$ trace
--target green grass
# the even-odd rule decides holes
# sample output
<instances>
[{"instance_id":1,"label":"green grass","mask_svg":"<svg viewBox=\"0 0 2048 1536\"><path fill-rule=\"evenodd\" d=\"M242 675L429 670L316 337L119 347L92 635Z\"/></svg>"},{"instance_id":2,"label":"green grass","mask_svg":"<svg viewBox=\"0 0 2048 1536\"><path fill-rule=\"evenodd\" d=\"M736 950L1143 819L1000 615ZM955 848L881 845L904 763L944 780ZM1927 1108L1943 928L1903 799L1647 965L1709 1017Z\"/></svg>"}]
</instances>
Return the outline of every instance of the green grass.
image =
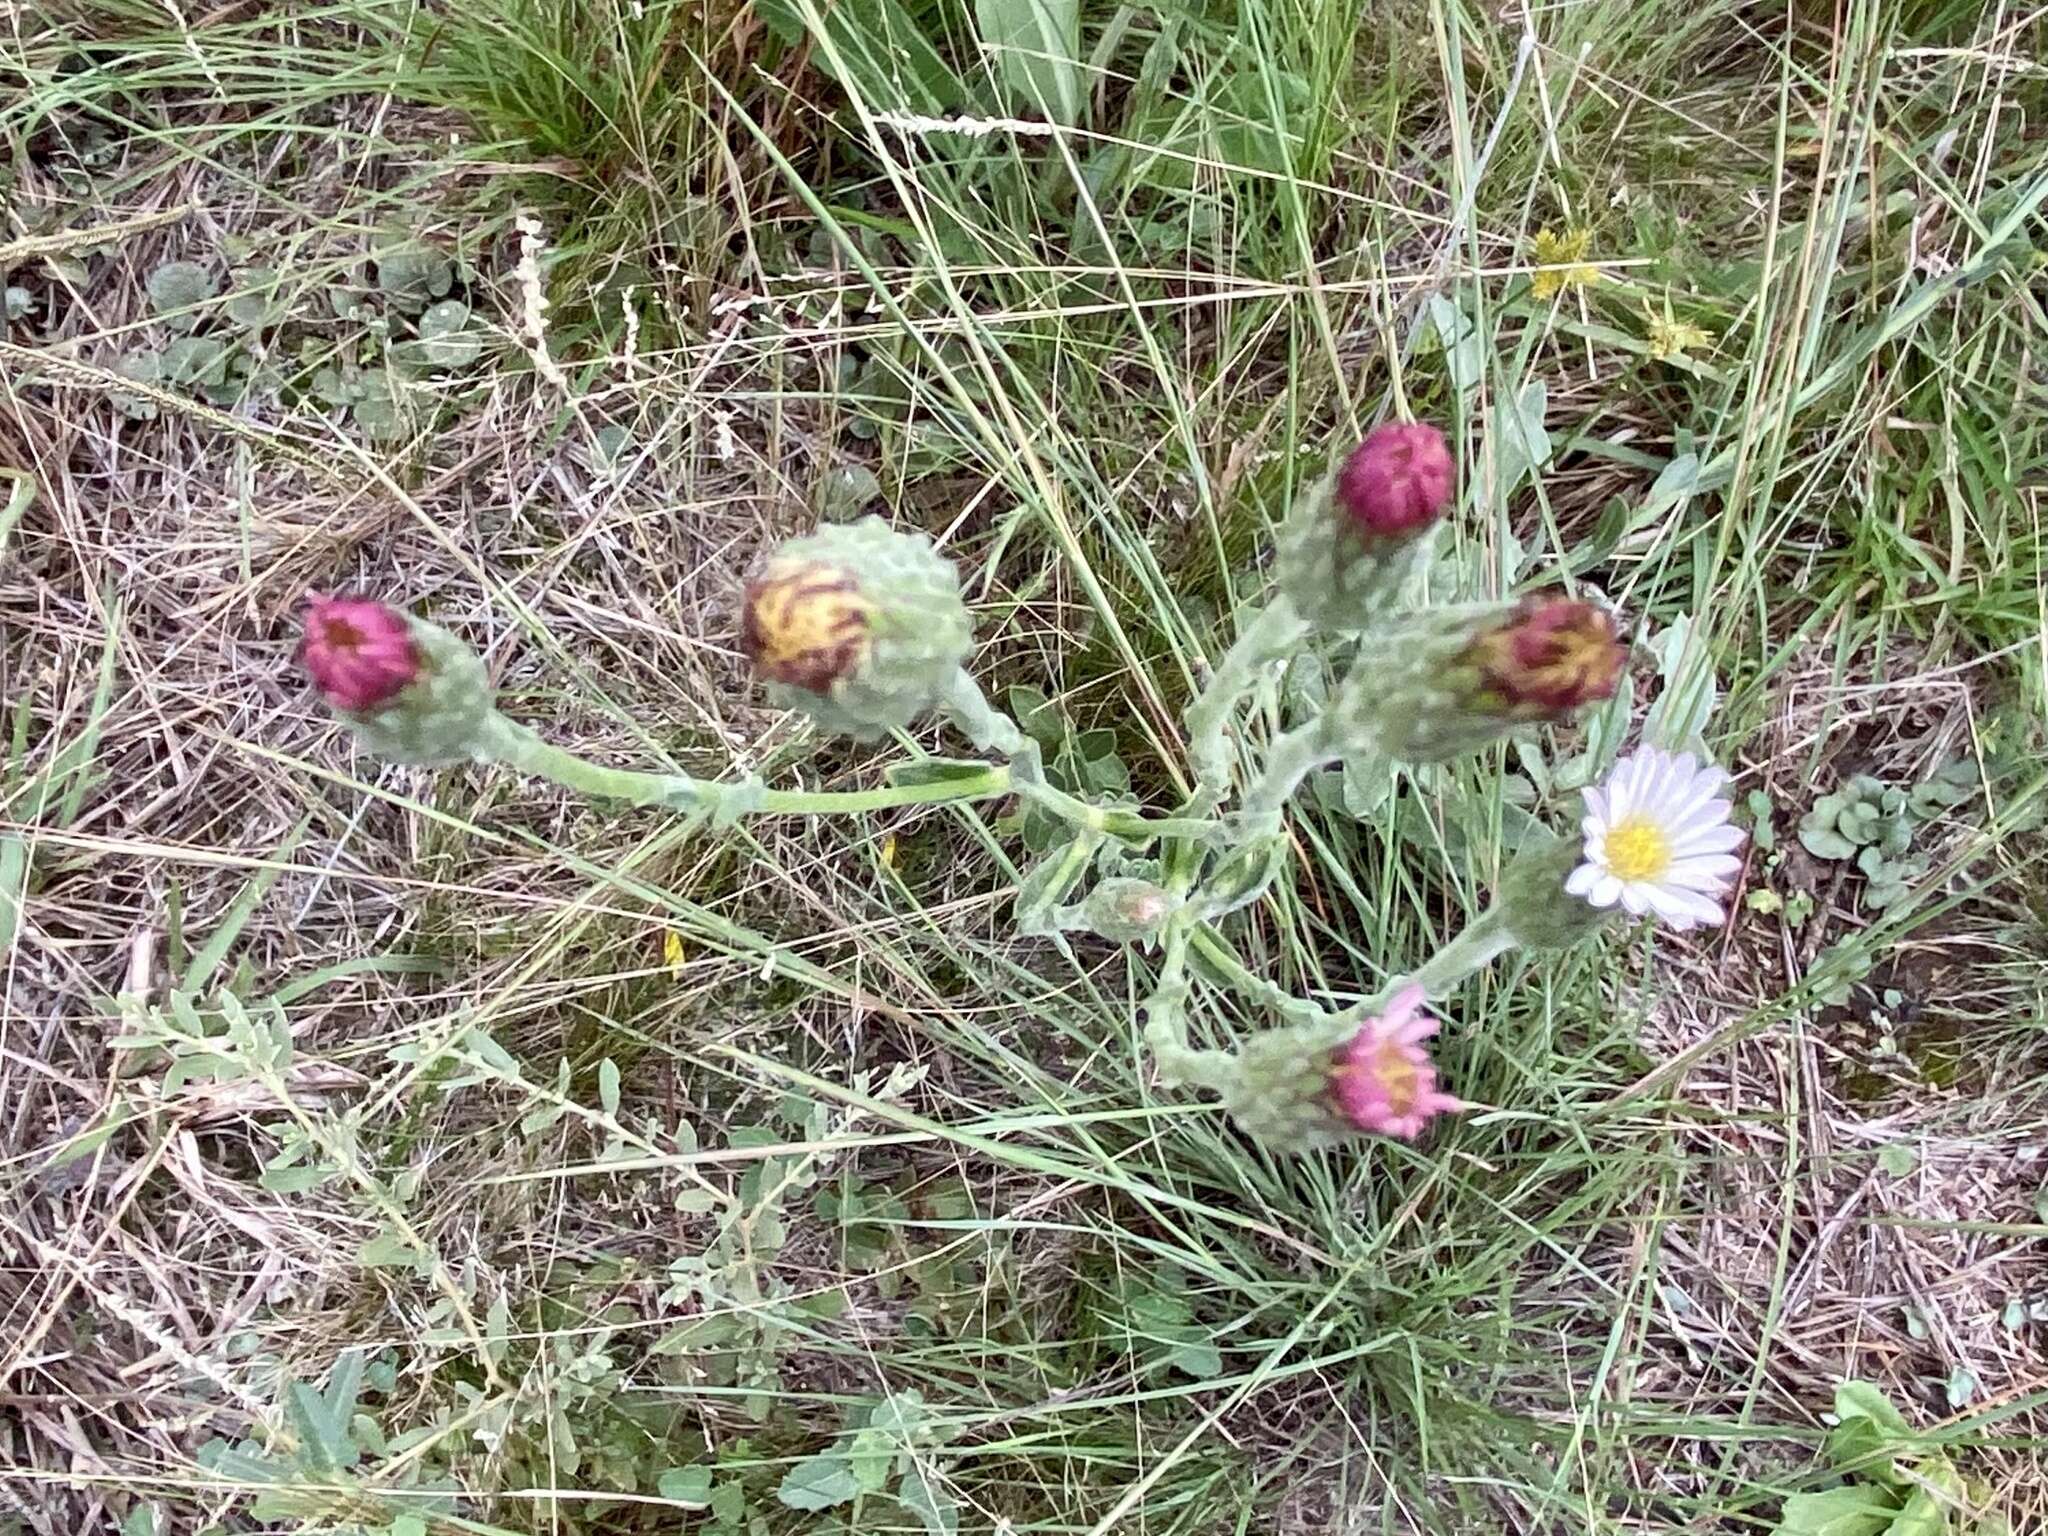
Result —
<instances>
[{"instance_id":1,"label":"green grass","mask_svg":"<svg viewBox=\"0 0 2048 1536\"><path fill-rule=\"evenodd\" d=\"M891 1496L801 1513L775 1490L891 1393L920 1392L936 1426L918 1455L969 1531L1772 1530L1785 1495L1828 1485L1822 1414L1842 1373L1876 1378L2024 1523L2040 1519L2042 1330L1999 1315L2040 1295L2044 894L2039 879L2045 197L2040 23L1967 4L1586 3L1511 23L1460 2L1083 10L1080 131L1034 133L1010 67L976 53L974 8L488 0L430 13L386 0L197 12L89 0L0 40L0 262L34 305L0 337L0 464L37 482L0 574L10 758L0 786L8 1073L6 1359L32 1413L6 1426L0 1506L165 1531L338 1528L595 1532L924 1528ZM597 810L503 774L402 775L345 755L286 681L287 613L301 589L363 586L431 611L483 643L511 712L601 756L840 788L873 784L887 756L815 739L757 707L734 663L734 578L853 466L970 571L984 682L1043 689L1077 729L1106 731L1148 806L1187 788L1178 714L1260 592L1269 529L1327 459L1399 403L1452 429L1471 489L1445 566L1468 595L1581 583L1657 629L1688 615L1722 686L1713 746L1777 811L1781 847L1814 793L1859 770L1907 784L1958 753L1994 767L1994 805L1947 828L1918 901L1866 927L1854 884L1794 850L1748 884L1817 900L1805 926L1744 909L1725 937L1632 939L1494 968L1446 1005L1445 1078L1484 1110L1406 1145L1279 1158L1152 1074L1136 1022L1155 957L1014 938L1007 894L1028 854L997 808L704 830ZM289 379L228 406L120 416L102 370L151 333L142 280L166 257L279 265L315 302L401 227L459 258L463 293L504 332L478 368L436 378L417 434L368 446ZM1505 755L1423 776L1359 820L1302 796L1288 877L1226 934L1253 972L1326 1001L1368 996L1479 912L1497 876ZM186 1052L231 1025L224 984L273 1035L232 1036L230 1080L160 1104L167 1049L108 1051L137 974L155 1005L193 989ZM548 347L569 388L537 376L526 348L516 218L545 229ZM1535 233L1585 227L1601 280L1546 301L1529 291ZM362 1350L368 1434L292 1397ZM194 214L104 249L25 243L177 204ZM380 356L375 312L303 322L320 355ZM1205 981L1196 1034L1221 1044L1268 1021ZM699 1515L662 1473L699 1463L745 1503ZM1886 1062L1856 1032L1909 999L1928 1021ZM1649 320L1670 313L1713 337L1686 359L1656 356ZM931 49L866 50L860 20L897 12ZM1844 1006L1817 1001L1848 954L1878 967ZM1977 1044L1945 1085L1912 1064L1958 1037ZM354 1437L353 1466L308 1461L330 1429ZM1540 425L1558 452L1538 473L1512 445ZM904 114L1001 121L986 135L920 127ZM90 1462L48 1425L82 1403ZM283 1470L297 1490L273 1508L242 1484ZM1895 1141L1920 1159L1907 1179L1872 1161ZM214 1435L270 1462L202 1457Z\"/></svg>"}]
</instances>

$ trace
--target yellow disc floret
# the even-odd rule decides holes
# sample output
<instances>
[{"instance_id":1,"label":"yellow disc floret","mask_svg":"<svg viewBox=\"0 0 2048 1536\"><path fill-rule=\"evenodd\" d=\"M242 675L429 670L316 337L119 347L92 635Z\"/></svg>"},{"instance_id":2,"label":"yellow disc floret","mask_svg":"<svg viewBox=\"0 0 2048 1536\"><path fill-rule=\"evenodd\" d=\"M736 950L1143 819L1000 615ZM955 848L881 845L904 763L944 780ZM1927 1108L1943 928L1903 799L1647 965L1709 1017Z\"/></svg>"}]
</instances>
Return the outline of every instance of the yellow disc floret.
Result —
<instances>
[{"instance_id":1,"label":"yellow disc floret","mask_svg":"<svg viewBox=\"0 0 2048 1536\"><path fill-rule=\"evenodd\" d=\"M1622 818L1607 831L1604 847L1607 871L1623 882L1652 882L1664 878L1672 863L1672 845L1665 829L1646 816L1630 815Z\"/></svg>"}]
</instances>

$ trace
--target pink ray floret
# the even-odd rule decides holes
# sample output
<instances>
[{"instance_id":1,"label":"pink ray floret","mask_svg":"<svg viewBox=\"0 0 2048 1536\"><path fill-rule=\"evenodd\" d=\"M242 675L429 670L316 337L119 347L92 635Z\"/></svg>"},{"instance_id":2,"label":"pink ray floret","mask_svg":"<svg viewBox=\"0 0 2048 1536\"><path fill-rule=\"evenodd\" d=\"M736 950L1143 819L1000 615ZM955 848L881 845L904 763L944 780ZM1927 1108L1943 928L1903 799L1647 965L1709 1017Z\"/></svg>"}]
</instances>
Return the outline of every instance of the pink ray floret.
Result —
<instances>
[{"instance_id":1,"label":"pink ray floret","mask_svg":"<svg viewBox=\"0 0 2048 1536\"><path fill-rule=\"evenodd\" d=\"M1335 1053L1330 1081L1330 1096L1338 1112L1362 1131L1412 1140L1437 1114L1463 1110L1470 1106L1453 1096L1438 1091L1435 1067L1422 1043L1438 1031L1440 1022L1423 1010L1424 989L1411 985L1396 993L1382 1014L1367 1019L1355 1037Z\"/></svg>"}]
</instances>

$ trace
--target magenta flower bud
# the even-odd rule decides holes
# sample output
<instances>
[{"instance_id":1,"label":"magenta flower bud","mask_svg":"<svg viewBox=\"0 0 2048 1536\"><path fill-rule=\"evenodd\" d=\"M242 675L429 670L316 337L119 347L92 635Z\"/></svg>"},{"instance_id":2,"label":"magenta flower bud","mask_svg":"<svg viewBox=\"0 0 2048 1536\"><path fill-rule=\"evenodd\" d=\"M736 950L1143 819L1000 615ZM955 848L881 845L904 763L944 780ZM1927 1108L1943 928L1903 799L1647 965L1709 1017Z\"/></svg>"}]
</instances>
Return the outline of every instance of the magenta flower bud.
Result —
<instances>
[{"instance_id":1,"label":"magenta flower bud","mask_svg":"<svg viewBox=\"0 0 2048 1536\"><path fill-rule=\"evenodd\" d=\"M1375 428L1351 454L1339 471L1335 489L1336 502L1356 531L1370 541L1411 539L1435 522L1449 505L1455 481L1455 465L1442 431L1430 424L1389 422Z\"/></svg>"},{"instance_id":2,"label":"magenta flower bud","mask_svg":"<svg viewBox=\"0 0 2048 1536\"><path fill-rule=\"evenodd\" d=\"M328 705L351 714L369 713L387 704L415 682L421 672L421 657L406 616L377 601L314 595L310 600L298 658Z\"/></svg>"},{"instance_id":3,"label":"magenta flower bud","mask_svg":"<svg viewBox=\"0 0 2048 1536\"><path fill-rule=\"evenodd\" d=\"M1355 1036L1333 1054L1328 1090L1332 1106L1358 1130L1412 1140L1437 1114L1467 1109L1463 1101L1437 1090L1435 1067L1421 1042L1436 1033L1440 1023L1420 1008L1425 996L1420 986L1408 986L1393 997L1382 1014L1368 1018Z\"/></svg>"}]
</instances>

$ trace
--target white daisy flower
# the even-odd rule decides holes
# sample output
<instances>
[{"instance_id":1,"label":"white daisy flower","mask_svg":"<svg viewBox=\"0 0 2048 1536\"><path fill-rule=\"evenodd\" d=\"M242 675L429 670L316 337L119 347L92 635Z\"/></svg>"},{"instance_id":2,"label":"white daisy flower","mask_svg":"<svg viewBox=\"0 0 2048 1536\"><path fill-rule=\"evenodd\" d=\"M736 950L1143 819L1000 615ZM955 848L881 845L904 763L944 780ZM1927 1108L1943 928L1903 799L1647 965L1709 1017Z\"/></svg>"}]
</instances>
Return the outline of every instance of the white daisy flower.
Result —
<instances>
[{"instance_id":1,"label":"white daisy flower","mask_svg":"<svg viewBox=\"0 0 2048 1536\"><path fill-rule=\"evenodd\" d=\"M1716 796L1728 777L1718 766L1698 763L1690 753L1672 754L1644 746L1619 761L1601 786L1584 790L1584 860L1566 880L1567 891L1602 909L1619 904L1631 915L1651 914L1679 930L1723 921L1721 900L1741 864L1733 855L1744 835L1729 823L1730 801Z\"/></svg>"}]
</instances>

